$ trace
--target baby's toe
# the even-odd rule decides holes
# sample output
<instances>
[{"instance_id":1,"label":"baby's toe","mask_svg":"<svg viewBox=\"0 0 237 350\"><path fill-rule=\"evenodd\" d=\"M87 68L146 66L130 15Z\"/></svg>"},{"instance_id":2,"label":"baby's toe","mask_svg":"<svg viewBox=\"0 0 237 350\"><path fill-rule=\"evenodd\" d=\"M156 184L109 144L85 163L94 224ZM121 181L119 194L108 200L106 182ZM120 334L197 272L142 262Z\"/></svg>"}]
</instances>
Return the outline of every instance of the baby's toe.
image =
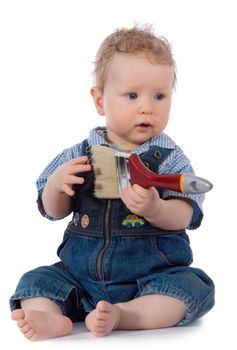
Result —
<instances>
[{"instance_id":1,"label":"baby's toe","mask_svg":"<svg viewBox=\"0 0 237 350\"><path fill-rule=\"evenodd\" d=\"M34 331L32 330L34 329L30 329L28 332L24 333L24 336L28 339L32 341L37 340L35 339L36 335Z\"/></svg>"},{"instance_id":2,"label":"baby's toe","mask_svg":"<svg viewBox=\"0 0 237 350\"><path fill-rule=\"evenodd\" d=\"M21 328L22 333L26 334L27 333L32 329L28 324L26 324L22 327Z\"/></svg>"},{"instance_id":3,"label":"baby's toe","mask_svg":"<svg viewBox=\"0 0 237 350\"><path fill-rule=\"evenodd\" d=\"M19 319L24 319L25 315L24 310L22 309L17 309L13 311L12 310L11 317L12 319L16 321L21 320Z\"/></svg>"},{"instance_id":4,"label":"baby's toe","mask_svg":"<svg viewBox=\"0 0 237 350\"><path fill-rule=\"evenodd\" d=\"M97 303L97 307L96 307L99 311L104 312L110 312L111 308L111 304L106 301L100 301Z\"/></svg>"},{"instance_id":5,"label":"baby's toe","mask_svg":"<svg viewBox=\"0 0 237 350\"><path fill-rule=\"evenodd\" d=\"M23 328L26 324L26 321L23 319L19 319L17 322L17 324L19 328Z\"/></svg>"}]
</instances>

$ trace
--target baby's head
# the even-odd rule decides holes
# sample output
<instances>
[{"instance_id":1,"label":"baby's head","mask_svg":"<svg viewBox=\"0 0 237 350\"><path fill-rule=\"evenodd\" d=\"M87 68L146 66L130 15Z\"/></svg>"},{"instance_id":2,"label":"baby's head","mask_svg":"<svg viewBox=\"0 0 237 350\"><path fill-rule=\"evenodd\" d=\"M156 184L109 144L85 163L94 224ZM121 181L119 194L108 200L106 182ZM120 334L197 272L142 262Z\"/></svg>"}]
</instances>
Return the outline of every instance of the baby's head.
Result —
<instances>
[{"instance_id":1,"label":"baby's head","mask_svg":"<svg viewBox=\"0 0 237 350\"><path fill-rule=\"evenodd\" d=\"M173 57L170 45L165 38L156 36L152 31L152 26L148 25L141 27L136 26L130 29L118 29L115 31L104 40L100 46L96 55L95 68L93 73L95 81L95 86L103 92L107 74L107 69L114 55L122 53L127 54L144 54L151 63L157 63L174 67L174 74L173 87L175 87L176 81L176 66Z\"/></svg>"},{"instance_id":2,"label":"baby's head","mask_svg":"<svg viewBox=\"0 0 237 350\"><path fill-rule=\"evenodd\" d=\"M168 121L171 103L172 92L176 79L175 66L170 47L166 39L155 36L151 31L150 27L142 28L135 27L131 29L122 29L116 31L106 38L99 48L96 58L94 75L95 79L94 86L91 91L97 111L100 115L105 116L107 131L107 140L112 143L117 144L122 150L131 150L149 139L162 133Z\"/></svg>"}]
</instances>

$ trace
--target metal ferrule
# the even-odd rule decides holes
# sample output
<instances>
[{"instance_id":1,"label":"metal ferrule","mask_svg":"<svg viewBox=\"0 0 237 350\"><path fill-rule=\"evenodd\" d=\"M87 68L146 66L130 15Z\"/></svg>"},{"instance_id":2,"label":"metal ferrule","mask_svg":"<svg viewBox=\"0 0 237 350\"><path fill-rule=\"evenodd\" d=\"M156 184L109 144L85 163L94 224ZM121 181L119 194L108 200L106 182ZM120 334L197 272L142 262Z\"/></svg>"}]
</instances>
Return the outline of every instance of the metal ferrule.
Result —
<instances>
[{"instance_id":1,"label":"metal ferrule","mask_svg":"<svg viewBox=\"0 0 237 350\"><path fill-rule=\"evenodd\" d=\"M121 152L117 152L116 154L117 176L118 182L118 186L119 194L125 188L127 188L130 184L131 178L130 174L128 158L130 154Z\"/></svg>"}]
</instances>

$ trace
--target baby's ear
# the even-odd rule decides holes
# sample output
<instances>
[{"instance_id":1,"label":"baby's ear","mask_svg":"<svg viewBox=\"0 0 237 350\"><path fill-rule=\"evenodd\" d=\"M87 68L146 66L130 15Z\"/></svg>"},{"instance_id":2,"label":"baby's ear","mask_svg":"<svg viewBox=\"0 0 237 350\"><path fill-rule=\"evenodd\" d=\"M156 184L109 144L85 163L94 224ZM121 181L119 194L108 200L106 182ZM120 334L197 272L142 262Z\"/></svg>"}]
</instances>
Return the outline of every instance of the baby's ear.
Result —
<instances>
[{"instance_id":1,"label":"baby's ear","mask_svg":"<svg viewBox=\"0 0 237 350\"><path fill-rule=\"evenodd\" d=\"M92 87L90 91L91 94L93 98L94 102L96 108L98 113L103 116L105 115L103 105L103 95L100 89L96 87Z\"/></svg>"}]
</instances>

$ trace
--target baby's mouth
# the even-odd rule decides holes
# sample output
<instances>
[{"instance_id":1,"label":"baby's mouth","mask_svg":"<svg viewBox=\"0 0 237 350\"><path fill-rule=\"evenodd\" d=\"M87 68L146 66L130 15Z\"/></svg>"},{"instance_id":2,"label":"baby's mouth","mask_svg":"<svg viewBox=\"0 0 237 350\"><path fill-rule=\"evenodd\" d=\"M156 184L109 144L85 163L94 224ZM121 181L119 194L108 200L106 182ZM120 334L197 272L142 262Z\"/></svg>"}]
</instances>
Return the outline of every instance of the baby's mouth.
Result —
<instances>
[{"instance_id":1,"label":"baby's mouth","mask_svg":"<svg viewBox=\"0 0 237 350\"><path fill-rule=\"evenodd\" d=\"M142 122L144 123L137 124L136 127L140 129L144 129L144 130L149 128L150 126L151 128L151 124L150 123Z\"/></svg>"}]
</instances>

